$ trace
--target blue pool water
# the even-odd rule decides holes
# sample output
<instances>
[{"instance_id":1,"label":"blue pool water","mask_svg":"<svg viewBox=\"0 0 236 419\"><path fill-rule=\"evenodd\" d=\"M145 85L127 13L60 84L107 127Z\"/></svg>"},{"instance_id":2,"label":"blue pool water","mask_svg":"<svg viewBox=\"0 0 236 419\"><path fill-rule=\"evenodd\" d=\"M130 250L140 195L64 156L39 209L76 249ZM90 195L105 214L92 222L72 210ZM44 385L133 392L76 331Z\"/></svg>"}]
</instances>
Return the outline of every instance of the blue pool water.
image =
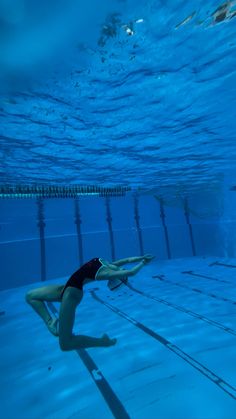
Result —
<instances>
[{"instance_id":1,"label":"blue pool water","mask_svg":"<svg viewBox=\"0 0 236 419\"><path fill-rule=\"evenodd\" d=\"M210 419L235 418L236 406L235 358L236 314L235 285L236 255L236 168L236 106L236 2L161 0L123 0L51 1L5 0L0 3L0 346L1 390L0 419ZM140 257L148 252L156 258L129 280L128 285L112 292L105 281L94 281L84 286L84 297L77 308L73 332L98 338L105 333L118 340L112 347L78 348L72 351L61 351L58 337L53 336L25 299L26 293L37 288L64 285L72 273L91 258L100 257L113 261L133 256ZM61 305L56 297L45 305L51 316L58 318Z\"/></svg>"},{"instance_id":2,"label":"blue pool water","mask_svg":"<svg viewBox=\"0 0 236 419\"><path fill-rule=\"evenodd\" d=\"M128 185L136 188L190 191L204 187L218 187L225 172L235 161L235 66L235 33L234 2L230 2L223 21L216 12L222 3L213 1L186 2L178 0L159 1L153 0L143 1L87 1L87 8L79 2L61 0L58 7L54 9L45 2L34 2L34 6L21 0L23 10L15 10L14 26L11 21L14 17L12 9L2 13L3 27L1 63L2 94L1 99L1 154L4 164L1 174L1 183L94 184L94 179L103 186ZM133 35L128 35L126 27L132 27Z\"/></svg>"}]
</instances>

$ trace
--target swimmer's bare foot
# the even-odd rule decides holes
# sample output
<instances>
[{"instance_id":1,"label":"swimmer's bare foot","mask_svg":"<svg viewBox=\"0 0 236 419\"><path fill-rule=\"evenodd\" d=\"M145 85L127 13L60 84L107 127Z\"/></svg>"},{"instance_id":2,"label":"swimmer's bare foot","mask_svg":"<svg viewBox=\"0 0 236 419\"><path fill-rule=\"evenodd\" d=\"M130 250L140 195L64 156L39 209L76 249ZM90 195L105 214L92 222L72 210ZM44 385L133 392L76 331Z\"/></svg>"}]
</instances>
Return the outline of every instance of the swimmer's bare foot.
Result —
<instances>
[{"instance_id":1,"label":"swimmer's bare foot","mask_svg":"<svg viewBox=\"0 0 236 419\"><path fill-rule=\"evenodd\" d=\"M47 325L47 327L51 334L53 334L55 336L59 336L58 331L58 324L59 320L56 318L50 318L48 322L46 323Z\"/></svg>"},{"instance_id":2,"label":"swimmer's bare foot","mask_svg":"<svg viewBox=\"0 0 236 419\"><path fill-rule=\"evenodd\" d=\"M109 346L115 345L117 341L118 340L114 338L112 339L111 340L107 334L103 334L103 336L101 337L103 345L104 346L108 347Z\"/></svg>"}]
</instances>

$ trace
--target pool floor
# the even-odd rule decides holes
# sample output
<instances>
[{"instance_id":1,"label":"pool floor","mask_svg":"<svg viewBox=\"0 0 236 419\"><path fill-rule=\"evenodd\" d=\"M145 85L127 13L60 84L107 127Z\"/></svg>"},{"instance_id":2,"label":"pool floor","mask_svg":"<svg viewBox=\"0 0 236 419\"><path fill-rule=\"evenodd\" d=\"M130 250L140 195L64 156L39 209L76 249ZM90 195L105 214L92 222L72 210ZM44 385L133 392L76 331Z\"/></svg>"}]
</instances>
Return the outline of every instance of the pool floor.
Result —
<instances>
[{"instance_id":1,"label":"pool floor","mask_svg":"<svg viewBox=\"0 0 236 419\"><path fill-rule=\"evenodd\" d=\"M156 262L147 266L129 281L131 285L113 293L107 287L105 281L92 283L85 287L84 298L77 309L74 333L98 337L105 333L117 338L117 345L107 348L93 348L63 353L59 348L58 339L50 334L42 321L25 301L24 296L28 289L40 287L43 283L0 292L0 302L1 374L0 378L1 398L0 419L112 419L209 419L235 419L236 413L236 259L211 258L190 258ZM59 303L51 303L48 308L58 316ZM60 278L45 284L63 284L68 278Z\"/></svg>"}]
</instances>

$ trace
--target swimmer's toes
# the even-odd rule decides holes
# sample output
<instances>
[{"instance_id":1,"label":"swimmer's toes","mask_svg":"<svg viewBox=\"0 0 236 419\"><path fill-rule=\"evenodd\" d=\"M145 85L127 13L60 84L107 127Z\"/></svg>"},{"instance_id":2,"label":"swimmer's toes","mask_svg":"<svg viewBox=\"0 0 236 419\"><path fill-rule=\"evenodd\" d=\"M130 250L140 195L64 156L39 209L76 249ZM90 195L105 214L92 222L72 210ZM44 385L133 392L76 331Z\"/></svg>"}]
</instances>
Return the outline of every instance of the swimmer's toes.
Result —
<instances>
[{"instance_id":1,"label":"swimmer's toes","mask_svg":"<svg viewBox=\"0 0 236 419\"><path fill-rule=\"evenodd\" d=\"M106 334L105 333L102 337L103 341L105 346L111 346L116 344L117 340L116 338L110 339L108 335Z\"/></svg>"}]
</instances>

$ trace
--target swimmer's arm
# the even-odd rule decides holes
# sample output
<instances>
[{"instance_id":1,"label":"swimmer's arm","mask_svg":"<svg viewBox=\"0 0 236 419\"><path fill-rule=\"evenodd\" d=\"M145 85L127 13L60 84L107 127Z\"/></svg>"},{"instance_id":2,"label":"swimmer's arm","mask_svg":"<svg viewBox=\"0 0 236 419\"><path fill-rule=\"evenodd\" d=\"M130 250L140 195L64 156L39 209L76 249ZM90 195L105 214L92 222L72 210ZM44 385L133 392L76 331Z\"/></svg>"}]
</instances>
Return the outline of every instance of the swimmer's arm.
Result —
<instances>
[{"instance_id":1,"label":"swimmer's arm","mask_svg":"<svg viewBox=\"0 0 236 419\"><path fill-rule=\"evenodd\" d=\"M142 256L138 256L140 257L131 257L122 259L112 262L112 264L117 266L121 266L125 264L138 262L142 261L144 257Z\"/></svg>"},{"instance_id":2,"label":"swimmer's arm","mask_svg":"<svg viewBox=\"0 0 236 419\"><path fill-rule=\"evenodd\" d=\"M125 277L129 277L133 276L146 264L143 259L143 261L138 264L133 268L128 270L116 271L109 269L105 269L100 273L99 271L98 274L97 279L105 280L114 279L122 279Z\"/></svg>"}]
</instances>

